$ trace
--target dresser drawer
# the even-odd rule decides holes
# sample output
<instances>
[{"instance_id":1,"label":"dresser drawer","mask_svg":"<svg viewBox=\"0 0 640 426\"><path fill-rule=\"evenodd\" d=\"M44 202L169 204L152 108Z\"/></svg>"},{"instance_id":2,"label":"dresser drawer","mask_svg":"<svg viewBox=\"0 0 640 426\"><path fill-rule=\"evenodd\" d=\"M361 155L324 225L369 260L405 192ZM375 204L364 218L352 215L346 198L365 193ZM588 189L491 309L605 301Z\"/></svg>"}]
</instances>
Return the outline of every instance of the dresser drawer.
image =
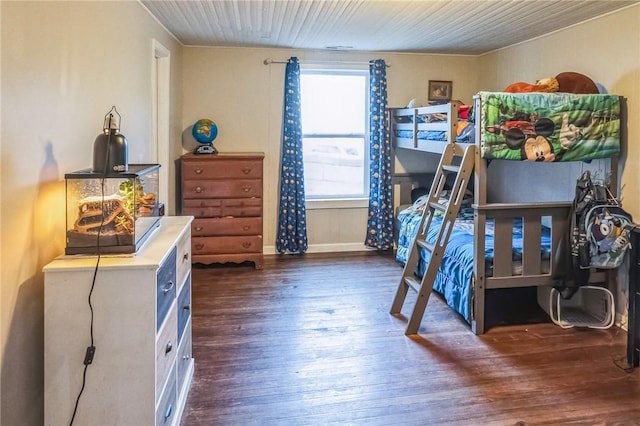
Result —
<instances>
[{"instance_id":1,"label":"dresser drawer","mask_svg":"<svg viewBox=\"0 0 640 426\"><path fill-rule=\"evenodd\" d=\"M222 199L222 216L232 216L249 217L262 216L262 198L237 198L233 199Z\"/></svg>"},{"instance_id":2,"label":"dresser drawer","mask_svg":"<svg viewBox=\"0 0 640 426\"><path fill-rule=\"evenodd\" d=\"M174 304L168 315L168 320L161 329L156 341L156 398L159 398L160 394L175 360L178 347L177 342L177 309L176 304Z\"/></svg>"},{"instance_id":3,"label":"dresser drawer","mask_svg":"<svg viewBox=\"0 0 640 426\"><path fill-rule=\"evenodd\" d=\"M262 217L221 217L219 218L195 219L192 225L192 233L194 237L217 236L259 235L262 234Z\"/></svg>"},{"instance_id":4,"label":"dresser drawer","mask_svg":"<svg viewBox=\"0 0 640 426\"><path fill-rule=\"evenodd\" d=\"M218 217L222 216L222 207L203 207L197 208L183 207L182 214L188 216L194 216L195 218Z\"/></svg>"},{"instance_id":5,"label":"dresser drawer","mask_svg":"<svg viewBox=\"0 0 640 426\"><path fill-rule=\"evenodd\" d=\"M192 361L192 345L191 322L189 321L186 325L186 331L184 334L184 339L180 342L176 363L177 363L178 379L178 392L182 389L184 382L187 378L187 373Z\"/></svg>"},{"instance_id":6,"label":"dresser drawer","mask_svg":"<svg viewBox=\"0 0 640 426\"><path fill-rule=\"evenodd\" d=\"M262 253L262 236L258 235L253 236L203 237L192 237L192 253L200 255L205 254L221 254L244 253Z\"/></svg>"},{"instance_id":7,"label":"dresser drawer","mask_svg":"<svg viewBox=\"0 0 640 426\"><path fill-rule=\"evenodd\" d=\"M204 180L200 181L196 180L188 180L183 182L183 197L187 199L212 198L260 197L262 196L262 181L255 179L239 179L237 180L230 180L226 181L222 180L217 181Z\"/></svg>"},{"instance_id":8,"label":"dresser drawer","mask_svg":"<svg viewBox=\"0 0 640 426\"><path fill-rule=\"evenodd\" d=\"M176 295L176 247L174 247L157 272L156 291L156 330L159 330L171 305L175 299Z\"/></svg>"},{"instance_id":9,"label":"dresser drawer","mask_svg":"<svg viewBox=\"0 0 640 426\"><path fill-rule=\"evenodd\" d=\"M217 217L231 216L250 217L255 217L262 216L262 198L236 198L234 199L217 199L213 200L205 199L201 199L202 203L198 203L199 200L187 200L183 203L182 214L198 218ZM208 204L218 204L216 205L206 205L208 201L216 201ZM198 207L197 204L203 204Z\"/></svg>"},{"instance_id":10,"label":"dresser drawer","mask_svg":"<svg viewBox=\"0 0 640 426\"><path fill-rule=\"evenodd\" d=\"M177 284L178 284L177 291L179 293L185 281L185 280L191 269L191 228L189 227L176 244L177 254L176 264Z\"/></svg>"},{"instance_id":11,"label":"dresser drawer","mask_svg":"<svg viewBox=\"0 0 640 426\"><path fill-rule=\"evenodd\" d=\"M178 297L177 314L177 336L178 344L180 344L182 337L184 331L187 323L190 318L191 314L191 277L189 276L183 287L180 292Z\"/></svg>"},{"instance_id":12,"label":"dresser drawer","mask_svg":"<svg viewBox=\"0 0 640 426\"><path fill-rule=\"evenodd\" d=\"M194 209L201 208L222 208L222 199L212 199L200 198L198 199L185 199L182 203L183 208L190 208Z\"/></svg>"},{"instance_id":13,"label":"dresser drawer","mask_svg":"<svg viewBox=\"0 0 640 426\"><path fill-rule=\"evenodd\" d=\"M206 179L249 178L262 178L263 173L261 161L249 160L239 160L209 161L189 161L183 163L182 172L183 179L187 180L196 179Z\"/></svg>"},{"instance_id":14,"label":"dresser drawer","mask_svg":"<svg viewBox=\"0 0 640 426\"><path fill-rule=\"evenodd\" d=\"M213 199L201 198L199 199L185 199L182 203L182 215L198 217L218 217L222 216L222 199Z\"/></svg>"},{"instance_id":15,"label":"dresser drawer","mask_svg":"<svg viewBox=\"0 0 640 426\"><path fill-rule=\"evenodd\" d=\"M176 365L174 364L172 369L169 374L165 389L158 403L155 414L155 426L161 426L172 425L175 417L177 399L176 376Z\"/></svg>"}]
</instances>

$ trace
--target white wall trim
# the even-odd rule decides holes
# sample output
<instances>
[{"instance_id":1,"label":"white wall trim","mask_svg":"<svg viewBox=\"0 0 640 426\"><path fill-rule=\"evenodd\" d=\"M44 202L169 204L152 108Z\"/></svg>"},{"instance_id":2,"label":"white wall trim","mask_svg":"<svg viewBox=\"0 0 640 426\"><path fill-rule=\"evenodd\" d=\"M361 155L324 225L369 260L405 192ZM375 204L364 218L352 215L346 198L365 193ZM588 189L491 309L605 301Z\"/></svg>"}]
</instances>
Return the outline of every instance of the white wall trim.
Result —
<instances>
[{"instance_id":1,"label":"white wall trim","mask_svg":"<svg viewBox=\"0 0 640 426\"><path fill-rule=\"evenodd\" d=\"M338 244L321 244L309 245L308 249L306 253L319 253L342 252L346 252L369 251L374 250L365 247L364 243L342 243ZM279 254L276 250L275 245L271 246L265 246L263 249L263 253L266 255L270 255Z\"/></svg>"},{"instance_id":2,"label":"white wall trim","mask_svg":"<svg viewBox=\"0 0 640 426\"><path fill-rule=\"evenodd\" d=\"M173 204L169 198L169 172L171 164L169 144L170 124L170 51L156 40L152 38L152 68L151 72L152 114L152 144L151 151L152 161L161 165L159 175L160 186L159 191L159 200L165 204L169 215L174 211Z\"/></svg>"},{"instance_id":3,"label":"white wall trim","mask_svg":"<svg viewBox=\"0 0 640 426\"><path fill-rule=\"evenodd\" d=\"M328 209L360 208L368 208L369 204L369 198L347 198L341 199L308 199L305 201L307 210Z\"/></svg>"}]
</instances>

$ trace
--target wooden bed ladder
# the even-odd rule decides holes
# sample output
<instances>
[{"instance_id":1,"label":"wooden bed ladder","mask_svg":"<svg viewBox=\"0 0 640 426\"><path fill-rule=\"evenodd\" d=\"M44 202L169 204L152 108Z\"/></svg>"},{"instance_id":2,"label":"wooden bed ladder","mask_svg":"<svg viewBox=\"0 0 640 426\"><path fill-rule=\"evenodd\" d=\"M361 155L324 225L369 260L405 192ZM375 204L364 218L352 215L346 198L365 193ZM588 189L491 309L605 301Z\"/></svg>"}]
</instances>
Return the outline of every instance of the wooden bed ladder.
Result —
<instances>
[{"instance_id":1,"label":"wooden bed ladder","mask_svg":"<svg viewBox=\"0 0 640 426\"><path fill-rule=\"evenodd\" d=\"M443 255L462 202L474 166L475 156L475 145L465 145L450 143L445 147L431 187L427 204L421 220L417 234L412 244L394 300L391 307L390 313L394 315L400 313L409 289L416 291L418 296L409 319L405 334L409 335L417 333L442 260ZM442 214L443 218L435 244L431 244L426 241L427 232L437 212ZM431 255L423 276L421 280L416 277L415 272L420 259L420 249L427 249ZM455 174L455 181L448 197L444 195L446 178L451 174Z\"/></svg>"}]
</instances>

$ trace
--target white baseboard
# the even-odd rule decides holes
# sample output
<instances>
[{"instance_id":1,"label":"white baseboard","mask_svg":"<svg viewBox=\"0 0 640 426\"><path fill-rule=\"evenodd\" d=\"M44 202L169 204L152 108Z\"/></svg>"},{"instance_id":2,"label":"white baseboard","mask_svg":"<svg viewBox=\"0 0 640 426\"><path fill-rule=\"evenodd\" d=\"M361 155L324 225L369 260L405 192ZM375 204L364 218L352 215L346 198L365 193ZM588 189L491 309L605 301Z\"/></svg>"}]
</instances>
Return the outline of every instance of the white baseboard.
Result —
<instances>
[{"instance_id":1,"label":"white baseboard","mask_svg":"<svg viewBox=\"0 0 640 426\"><path fill-rule=\"evenodd\" d=\"M338 244L319 244L309 245L306 253L318 253L341 252L368 251L370 251L373 249L368 248L362 243L340 243ZM263 253L266 255L270 255L279 254L276 250L275 246L263 246Z\"/></svg>"}]
</instances>

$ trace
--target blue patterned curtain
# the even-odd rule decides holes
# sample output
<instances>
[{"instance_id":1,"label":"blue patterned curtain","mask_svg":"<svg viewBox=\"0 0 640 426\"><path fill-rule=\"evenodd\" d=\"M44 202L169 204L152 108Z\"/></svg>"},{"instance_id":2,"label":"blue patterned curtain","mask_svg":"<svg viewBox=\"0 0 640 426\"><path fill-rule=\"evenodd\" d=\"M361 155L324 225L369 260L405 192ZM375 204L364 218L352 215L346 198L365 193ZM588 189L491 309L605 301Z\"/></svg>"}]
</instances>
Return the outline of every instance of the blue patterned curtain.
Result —
<instances>
[{"instance_id":1,"label":"blue patterned curtain","mask_svg":"<svg viewBox=\"0 0 640 426\"><path fill-rule=\"evenodd\" d=\"M308 247L306 224L306 214L304 180L300 94L300 66L297 57L291 57L286 66L284 97L283 130L280 179L278 230L276 248L279 253L301 254L305 253Z\"/></svg>"},{"instance_id":2,"label":"blue patterned curtain","mask_svg":"<svg viewBox=\"0 0 640 426\"><path fill-rule=\"evenodd\" d=\"M391 170L391 150L389 132L389 125L386 112L387 106L387 90L386 65L384 60L379 59L370 62L370 89L369 93L370 103L370 189L367 232L365 246L382 250L393 249L393 212Z\"/></svg>"}]
</instances>

